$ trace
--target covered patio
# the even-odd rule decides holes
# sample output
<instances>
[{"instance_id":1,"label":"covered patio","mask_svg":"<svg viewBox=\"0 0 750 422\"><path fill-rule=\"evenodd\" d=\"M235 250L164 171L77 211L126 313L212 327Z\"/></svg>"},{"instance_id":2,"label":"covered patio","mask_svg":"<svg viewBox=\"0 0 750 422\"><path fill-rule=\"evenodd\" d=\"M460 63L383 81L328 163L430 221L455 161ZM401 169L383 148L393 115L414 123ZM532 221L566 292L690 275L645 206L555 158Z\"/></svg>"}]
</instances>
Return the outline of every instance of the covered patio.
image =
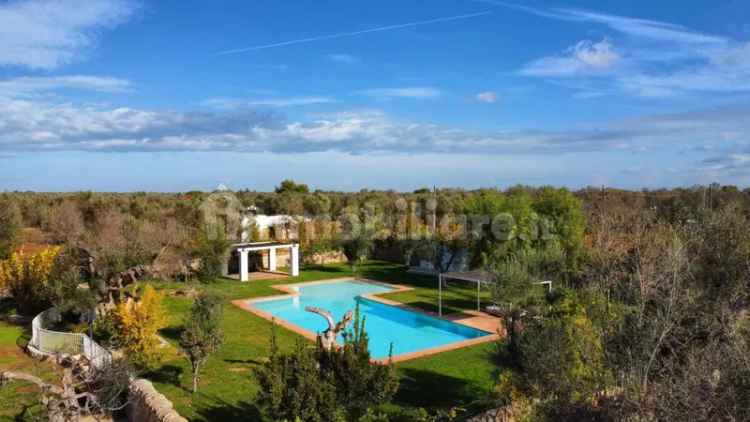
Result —
<instances>
[{"instance_id":1,"label":"covered patio","mask_svg":"<svg viewBox=\"0 0 750 422\"><path fill-rule=\"evenodd\" d=\"M251 242L249 243L241 243L232 245L233 251L237 253L239 257L239 280L245 282L250 280L249 255L253 252L267 253L267 267L268 273L278 274L278 266L277 251L280 249L285 249L289 251L288 275L294 277L299 276L299 244L291 242Z\"/></svg>"}]
</instances>

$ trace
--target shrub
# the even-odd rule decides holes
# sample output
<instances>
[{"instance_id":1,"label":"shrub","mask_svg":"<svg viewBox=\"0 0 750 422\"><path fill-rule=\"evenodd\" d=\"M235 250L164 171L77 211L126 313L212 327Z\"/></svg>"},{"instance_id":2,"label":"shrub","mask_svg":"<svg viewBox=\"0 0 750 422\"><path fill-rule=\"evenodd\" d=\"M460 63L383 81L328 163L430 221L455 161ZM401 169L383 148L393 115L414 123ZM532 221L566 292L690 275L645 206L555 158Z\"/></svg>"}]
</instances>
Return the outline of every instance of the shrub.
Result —
<instances>
[{"instance_id":1,"label":"shrub","mask_svg":"<svg viewBox=\"0 0 750 422\"><path fill-rule=\"evenodd\" d=\"M116 309L98 316L93 323L93 336L95 341L103 346L118 347L119 333L120 331L119 316Z\"/></svg>"},{"instance_id":2,"label":"shrub","mask_svg":"<svg viewBox=\"0 0 750 422\"><path fill-rule=\"evenodd\" d=\"M354 328L347 333L343 347L326 350L319 339L316 347L312 348L298 342L294 351L289 354L280 354L277 348L274 331L271 342L271 357L267 363L255 371L261 387L258 399L268 414L276 420L325 421L346 421L359 419L375 406L387 403L394 395L398 387L398 379L392 364L371 363L368 347L368 338L364 329L364 321L356 312Z\"/></svg>"},{"instance_id":3,"label":"shrub","mask_svg":"<svg viewBox=\"0 0 750 422\"><path fill-rule=\"evenodd\" d=\"M530 303L542 300L548 287L538 284L543 281L552 280L557 284L563 271L565 259L563 249L553 245L549 245L544 248L531 248L519 251L495 262L490 268L495 275L495 282L490 286L494 303L499 306L508 314L521 311L521 308L528 308Z\"/></svg>"},{"instance_id":4,"label":"shrub","mask_svg":"<svg viewBox=\"0 0 750 422\"><path fill-rule=\"evenodd\" d=\"M51 304L58 309L61 313L71 315L80 315L94 310L97 305L97 298L92 288L80 288L80 285L86 281L82 275L83 270L79 264L81 260L74 254L76 253L69 248L59 254L55 262L53 272L54 276L49 279L48 286Z\"/></svg>"},{"instance_id":5,"label":"shrub","mask_svg":"<svg viewBox=\"0 0 750 422\"><path fill-rule=\"evenodd\" d=\"M117 311L119 330L118 337L130 361L139 368L152 369L161 359L160 340L157 335L158 330L165 327L167 322L166 313L163 303L163 293L159 293L151 285L146 285L140 300L136 301L132 298L118 305Z\"/></svg>"},{"instance_id":6,"label":"shrub","mask_svg":"<svg viewBox=\"0 0 750 422\"><path fill-rule=\"evenodd\" d=\"M255 374L261 387L257 398L264 408L267 414L275 420L297 420L307 422L327 422L346 421L344 410L337 401L336 388L330 372L320 370L316 357L315 351L299 340L294 350L288 354L280 354L275 345L275 332L272 336L272 347L270 359L266 364L256 369Z\"/></svg>"},{"instance_id":7,"label":"shrub","mask_svg":"<svg viewBox=\"0 0 750 422\"><path fill-rule=\"evenodd\" d=\"M505 375L499 384L499 392L507 404L517 405L520 398L534 398L539 400L540 405L537 410L548 413L545 409L564 412L586 407L603 387L606 376L601 336L587 315L585 307L580 303L572 292L558 290L547 297L548 303L546 309L538 315L526 318L523 322L523 330L514 334L516 344L511 344L510 350L518 367L519 374Z\"/></svg>"},{"instance_id":8,"label":"shrub","mask_svg":"<svg viewBox=\"0 0 750 422\"><path fill-rule=\"evenodd\" d=\"M210 281L223 275L223 268L227 251L230 245L222 226L213 227L208 226L198 231L198 235L196 242L195 254L200 260L199 278L203 281Z\"/></svg>"},{"instance_id":9,"label":"shrub","mask_svg":"<svg viewBox=\"0 0 750 422\"><path fill-rule=\"evenodd\" d=\"M353 272L356 272L357 265L361 265L367 260L371 253L374 245L373 233L363 229L357 234L352 236L341 243L342 249L351 267Z\"/></svg>"},{"instance_id":10,"label":"shrub","mask_svg":"<svg viewBox=\"0 0 750 422\"><path fill-rule=\"evenodd\" d=\"M358 305L354 317L353 328L344 334L346 340L343 347L327 350L322 347L317 347L317 358L323 371L330 371L333 375L339 402L345 407L350 417L357 417L365 413L371 406L387 402L395 393L398 387L398 382L393 365L375 364L371 362L371 356L368 348L369 340L365 330L365 318L360 318Z\"/></svg>"},{"instance_id":11,"label":"shrub","mask_svg":"<svg viewBox=\"0 0 750 422\"><path fill-rule=\"evenodd\" d=\"M30 315L43 310L50 306L51 300L50 278L54 272L55 264L61 250L61 247L50 247L35 253L15 252L7 260L0 262L0 290L7 290L13 297L17 305L19 313L26 315Z\"/></svg>"}]
</instances>

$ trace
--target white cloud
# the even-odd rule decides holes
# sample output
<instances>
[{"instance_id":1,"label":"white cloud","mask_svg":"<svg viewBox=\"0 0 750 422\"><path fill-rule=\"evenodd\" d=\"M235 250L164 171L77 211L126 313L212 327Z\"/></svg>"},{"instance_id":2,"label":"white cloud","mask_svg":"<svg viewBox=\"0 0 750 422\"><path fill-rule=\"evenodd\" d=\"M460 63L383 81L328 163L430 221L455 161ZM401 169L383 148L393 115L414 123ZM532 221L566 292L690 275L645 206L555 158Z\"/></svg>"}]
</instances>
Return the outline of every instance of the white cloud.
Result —
<instances>
[{"instance_id":1,"label":"white cloud","mask_svg":"<svg viewBox=\"0 0 750 422\"><path fill-rule=\"evenodd\" d=\"M608 26L611 29L627 35L661 41L697 44L722 44L725 40L721 37L697 32L683 26L669 23L645 19L627 17L578 9L560 8L543 9L495 0L474 0L479 2L509 8L552 19L566 21L596 23Z\"/></svg>"},{"instance_id":2,"label":"white cloud","mask_svg":"<svg viewBox=\"0 0 750 422\"><path fill-rule=\"evenodd\" d=\"M17 151L53 151L72 150L121 152L144 151L222 151L287 153L292 154L319 151L334 151L353 154L375 153L420 154L536 154L617 151L639 154L659 149L673 153L677 146L684 149L691 148L698 153L735 152L744 145L741 135L750 132L750 107L735 107L692 113L656 116L555 131L526 130L478 132L420 122L399 121L380 111L357 111L315 116L314 120L288 122L278 113L260 113L242 109L227 113L193 113L109 107L98 105L55 104L50 102L20 99L0 99L0 153L13 153ZM706 150L708 140L713 140L712 148Z\"/></svg>"},{"instance_id":3,"label":"white cloud","mask_svg":"<svg viewBox=\"0 0 750 422\"><path fill-rule=\"evenodd\" d=\"M550 76L565 77L603 73L614 68L621 58L607 39L594 43L586 39L568 48L563 55L547 57L536 60L528 64L521 70L521 74L531 76Z\"/></svg>"},{"instance_id":4,"label":"white cloud","mask_svg":"<svg viewBox=\"0 0 750 422\"><path fill-rule=\"evenodd\" d=\"M497 100L497 96L496 92L492 91L485 91L478 93L475 97L477 101L488 103L495 103Z\"/></svg>"},{"instance_id":5,"label":"white cloud","mask_svg":"<svg viewBox=\"0 0 750 422\"><path fill-rule=\"evenodd\" d=\"M693 58L698 64L678 68L670 72L652 74L643 72L633 74L621 75L618 79L618 84L624 91L642 96L661 97L676 95L687 92L727 93L750 92L750 43L735 43L722 47L696 51Z\"/></svg>"},{"instance_id":6,"label":"white cloud","mask_svg":"<svg viewBox=\"0 0 750 422\"><path fill-rule=\"evenodd\" d=\"M705 164L707 169L724 171L729 170L737 170L742 169L746 171L750 169L750 154L746 153L732 153L721 156L712 157L702 161Z\"/></svg>"},{"instance_id":7,"label":"white cloud","mask_svg":"<svg viewBox=\"0 0 750 422\"><path fill-rule=\"evenodd\" d=\"M131 0L89 0L82 2L71 0L30 0L28 1L11 1L0 3L0 66L20 66L43 69L52 69L79 59L82 54L96 42L96 33L102 29L113 27L125 21L132 16L138 6Z\"/></svg>"},{"instance_id":8,"label":"white cloud","mask_svg":"<svg viewBox=\"0 0 750 422\"><path fill-rule=\"evenodd\" d=\"M724 43L724 38L706 34L691 30L683 26L659 21L626 17L575 9L559 9L560 12L571 20L585 21L598 23L606 25L613 29L628 35L662 41L697 44L707 44Z\"/></svg>"},{"instance_id":9,"label":"white cloud","mask_svg":"<svg viewBox=\"0 0 750 422\"><path fill-rule=\"evenodd\" d=\"M742 152L732 152L714 156L705 159L698 164L694 171L707 176L713 181L724 179L742 180L742 184L747 184L750 176L750 154L746 150Z\"/></svg>"},{"instance_id":10,"label":"white cloud","mask_svg":"<svg viewBox=\"0 0 750 422\"><path fill-rule=\"evenodd\" d=\"M620 60L620 56L614 51L611 44L608 40L605 39L597 43L593 43L587 40L580 42L571 49L574 57L589 68L602 70L611 68Z\"/></svg>"},{"instance_id":11,"label":"white cloud","mask_svg":"<svg viewBox=\"0 0 750 422\"><path fill-rule=\"evenodd\" d=\"M302 96L300 97L273 97L262 99L221 98L214 98L205 100L200 104L217 109L227 110L257 107L283 107L302 106L335 102L336 100L332 98L323 96Z\"/></svg>"},{"instance_id":12,"label":"white cloud","mask_svg":"<svg viewBox=\"0 0 750 422\"><path fill-rule=\"evenodd\" d=\"M438 89L431 87L403 87L401 88L381 88L356 91L354 94L383 99L394 98L428 99L439 98L443 93Z\"/></svg>"},{"instance_id":13,"label":"white cloud","mask_svg":"<svg viewBox=\"0 0 750 422\"><path fill-rule=\"evenodd\" d=\"M361 62L361 59L359 57L349 54L345 54L342 53L338 54L330 54L326 57L330 60L334 62L346 64L356 64Z\"/></svg>"},{"instance_id":14,"label":"white cloud","mask_svg":"<svg viewBox=\"0 0 750 422\"><path fill-rule=\"evenodd\" d=\"M576 98L591 98L591 95L618 94L657 98L696 93L733 94L750 92L750 43L695 31L680 25L644 19L633 18L575 9L542 9L490 0L481 1L515 9L552 19L582 23L603 25L613 32L618 49L608 38L598 43L583 41L567 49L565 54L542 57L523 66L519 73L529 76L566 79L566 82L558 81L578 92L572 95ZM577 84L569 83L574 79L579 80Z\"/></svg>"},{"instance_id":15,"label":"white cloud","mask_svg":"<svg viewBox=\"0 0 750 422\"><path fill-rule=\"evenodd\" d=\"M61 89L76 89L93 91L114 93L127 91L131 89L132 85L130 81L112 77L105 77L82 75L71 75L67 76L43 77L22 77L0 80L0 96L13 96L11 97L32 95L36 93Z\"/></svg>"}]
</instances>

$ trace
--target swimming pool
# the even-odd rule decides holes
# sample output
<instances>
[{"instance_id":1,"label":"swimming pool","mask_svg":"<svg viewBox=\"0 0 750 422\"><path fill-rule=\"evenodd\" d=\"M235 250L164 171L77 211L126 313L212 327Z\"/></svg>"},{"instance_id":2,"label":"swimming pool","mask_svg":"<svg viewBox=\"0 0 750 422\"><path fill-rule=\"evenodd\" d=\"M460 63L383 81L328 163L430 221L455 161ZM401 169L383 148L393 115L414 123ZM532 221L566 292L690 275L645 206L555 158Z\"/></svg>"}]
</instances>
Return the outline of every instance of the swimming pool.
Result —
<instances>
[{"instance_id":1,"label":"swimming pool","mask_svg":"<svg viewBox=\"0 0 750 422\"><path fill-rule=\"evenodd\" d=\"M369 346L372 357L376 359L387 358L392 343L394 356L421 351L491 335L490 333L463 325L377 302L361 295L390 292L393 288L382 284L351 280L343 280L334 282L314 284L286 286L300 294L294 296L267 300L251 301L250 306L303 329L316 333L321 332L328 328L327 324L321 316L305 311L305 306L316 306L330 311L337 323L349 309L353 311L358 303L361 315L366 316L365 329L369 338ZM343 341L340 335L339 342Z\"/></svg>"}]
</instances>

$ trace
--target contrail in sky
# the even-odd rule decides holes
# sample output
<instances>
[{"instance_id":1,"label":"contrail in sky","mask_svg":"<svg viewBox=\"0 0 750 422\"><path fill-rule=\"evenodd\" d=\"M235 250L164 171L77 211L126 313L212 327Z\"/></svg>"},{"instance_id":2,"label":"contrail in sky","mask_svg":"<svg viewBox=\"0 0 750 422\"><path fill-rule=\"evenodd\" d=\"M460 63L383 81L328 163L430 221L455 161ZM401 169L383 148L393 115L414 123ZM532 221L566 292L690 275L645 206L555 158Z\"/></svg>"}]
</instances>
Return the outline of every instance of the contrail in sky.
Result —
<instances>
[{"instance_id":1,"label":"contrail in sky","mask_svg":"<svg viewBox=\"0 0 750 422\"><path fill-rule=\"evenodd\" d=\"M304 43L333 39L354 36L364 34L398 29L458 20L467 19L491 14L491 11L484 11L482 12L431 19L401 24L391 25L356 31L305 38L269 44L229 50L219 52L217 55L226 55L272 48Z\"/></svg>"}]
</instances>

